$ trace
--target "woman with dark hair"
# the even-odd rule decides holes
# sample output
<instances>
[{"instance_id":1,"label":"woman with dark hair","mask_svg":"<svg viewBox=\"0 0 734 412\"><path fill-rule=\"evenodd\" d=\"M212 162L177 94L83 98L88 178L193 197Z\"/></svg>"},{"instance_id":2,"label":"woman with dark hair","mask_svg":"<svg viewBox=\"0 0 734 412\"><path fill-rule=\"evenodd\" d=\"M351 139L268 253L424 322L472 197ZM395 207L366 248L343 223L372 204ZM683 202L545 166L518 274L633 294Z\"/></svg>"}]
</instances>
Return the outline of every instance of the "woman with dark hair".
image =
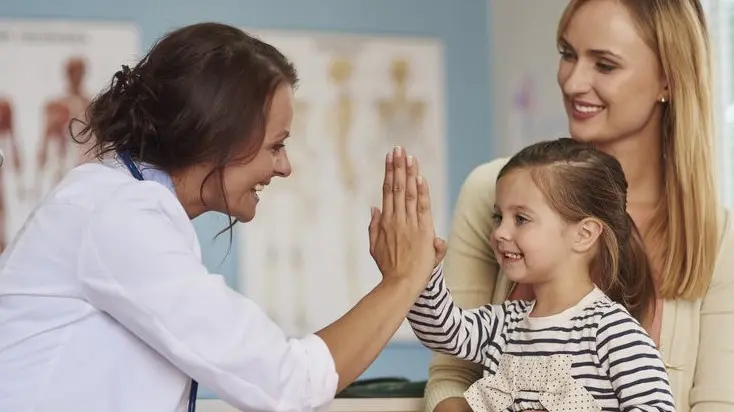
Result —
<instances>
[{"instance_id":1,"label":"woman with dark hair","mask_svg":"<svg viewBox=\"0 0 734 412\"><path fill-rule=\"evenodd\" d=\"M71 171L31 215L1 259L0 282L0 411L176 411L193 410L198 382L237 408L250 411L303 411L321 409L372 362L402 322L445 250L435 237L427 185L418 174L417 161L398 148L386 157L382 209L373 208L369 231L370 251L384 279L344 316L322 330L301 339L290 339L251 301L227 287L220 276L211 276L202 264L199 244L191 220L208 210L225 213L233 224L254 219L259 194L273 178L292 174L284 144L293 118L293 90L297 82L296 69L274 48L230 26L210 23L188 26L169 33L133 68L124 67L88 108L86 127L74 139L91 142L100 161L80 166Z\"/></svg>"}]
</instances>

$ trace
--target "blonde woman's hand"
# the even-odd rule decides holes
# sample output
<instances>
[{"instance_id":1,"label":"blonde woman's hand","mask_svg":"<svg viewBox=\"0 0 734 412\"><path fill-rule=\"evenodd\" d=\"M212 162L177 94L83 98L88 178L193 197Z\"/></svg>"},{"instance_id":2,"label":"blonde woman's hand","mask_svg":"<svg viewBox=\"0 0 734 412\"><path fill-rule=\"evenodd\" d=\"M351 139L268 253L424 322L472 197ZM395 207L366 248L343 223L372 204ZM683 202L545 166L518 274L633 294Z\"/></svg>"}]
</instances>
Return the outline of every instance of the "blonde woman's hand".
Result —
<instances>
[{"instance_id":1,"label":"blonde woman's hand","mask_svg":"<svg viewBox=\"0 0 734 412\"><path fill-rule=\"evenodd\" d=\"M419 175L417 161L406 153L403 148L397 147L386 158L383 188L382 210L373 207L369 230L370 252L383 276L384 281L414 281L424 288L437 261L437 251L445 250L442 241L437 240L431 210L429 189L426 180Z\"/></svg>"}]
</instances>

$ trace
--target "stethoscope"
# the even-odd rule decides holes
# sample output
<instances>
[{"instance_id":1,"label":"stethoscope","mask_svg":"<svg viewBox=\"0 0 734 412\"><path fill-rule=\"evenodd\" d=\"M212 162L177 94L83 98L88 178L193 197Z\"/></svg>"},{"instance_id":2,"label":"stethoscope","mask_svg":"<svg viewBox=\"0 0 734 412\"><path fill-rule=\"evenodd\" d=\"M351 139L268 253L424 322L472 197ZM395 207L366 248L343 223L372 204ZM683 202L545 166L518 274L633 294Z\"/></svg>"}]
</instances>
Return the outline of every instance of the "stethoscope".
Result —
<instances>
[{"instance_id":1,"label":"stethoscope","mask_svg":"<svg viewBox=\"0 0 734 412\"><path fill-rule=\"evenodd\" d=\"M140 181L145 180L141 172L137 166L133 161L129 153L124 151L122 152L118 152L118 156L123 163L127 168L133 177ZM196 406L197 395L198 387L198 382L192 379L191 383L189 396L188 403L188 412L195 412Z\"/></svg>"}]
</instances>

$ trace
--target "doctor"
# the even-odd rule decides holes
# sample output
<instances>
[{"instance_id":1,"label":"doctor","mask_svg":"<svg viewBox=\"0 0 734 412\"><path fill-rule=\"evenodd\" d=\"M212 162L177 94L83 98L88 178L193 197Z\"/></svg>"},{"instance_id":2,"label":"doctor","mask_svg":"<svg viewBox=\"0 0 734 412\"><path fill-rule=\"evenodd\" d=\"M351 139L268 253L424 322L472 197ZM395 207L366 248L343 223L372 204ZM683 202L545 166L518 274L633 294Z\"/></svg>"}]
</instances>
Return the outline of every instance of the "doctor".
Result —
<instances>
[{"instance_id":1,"label":"doctor","mask_svg":"<svg viewBox=\"0 0 734 412\"><path fill-rule=\"evenodd\" d=\"M427 186L417 174L417 163L400 149L386 156L382 211L374 209L369 230L371 253L382 273L382 281L351 310L328 327L301 339L289 339L253 302L227 287L220 276L211 276L201 262L199 243L191 219L207 211L218 211L244 223L254 218L259 194L274 177L286 177L292 173L285 146L293 116L293 92L297 79L295 69L276 49L232 27L214 23L187 26L167 34L134 68L119 70L109 88L94 100L87 114L88 124L77 140L93 139L102 161L75 167L33 213L0 261L0 411L109 412L167 412L193 410L197 382L244 411L308 411L323 408L341 390L360 375L384 347L427 282L435 262L444 254L443 244L435 240Z\"/></svg>"}]
</instances>

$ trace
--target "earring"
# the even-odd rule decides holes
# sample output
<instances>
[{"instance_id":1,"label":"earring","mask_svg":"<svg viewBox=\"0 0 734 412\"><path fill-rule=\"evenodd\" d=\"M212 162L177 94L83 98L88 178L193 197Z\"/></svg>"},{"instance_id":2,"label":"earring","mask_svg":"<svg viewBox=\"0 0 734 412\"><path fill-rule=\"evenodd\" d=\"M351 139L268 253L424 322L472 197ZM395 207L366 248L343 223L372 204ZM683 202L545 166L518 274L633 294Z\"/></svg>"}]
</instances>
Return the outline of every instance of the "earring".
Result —
<instances>
[{"instance_id":1,"label":"earring","mask_svg":"<svg viewBox=\"0 0 734 412\"><path fill-rule=\"evenodd\" d=\"M660 101L661 103L665 103L666 101L665 97L661 97L663 98L660 98Z\"/></svg>"}]
</instances>

